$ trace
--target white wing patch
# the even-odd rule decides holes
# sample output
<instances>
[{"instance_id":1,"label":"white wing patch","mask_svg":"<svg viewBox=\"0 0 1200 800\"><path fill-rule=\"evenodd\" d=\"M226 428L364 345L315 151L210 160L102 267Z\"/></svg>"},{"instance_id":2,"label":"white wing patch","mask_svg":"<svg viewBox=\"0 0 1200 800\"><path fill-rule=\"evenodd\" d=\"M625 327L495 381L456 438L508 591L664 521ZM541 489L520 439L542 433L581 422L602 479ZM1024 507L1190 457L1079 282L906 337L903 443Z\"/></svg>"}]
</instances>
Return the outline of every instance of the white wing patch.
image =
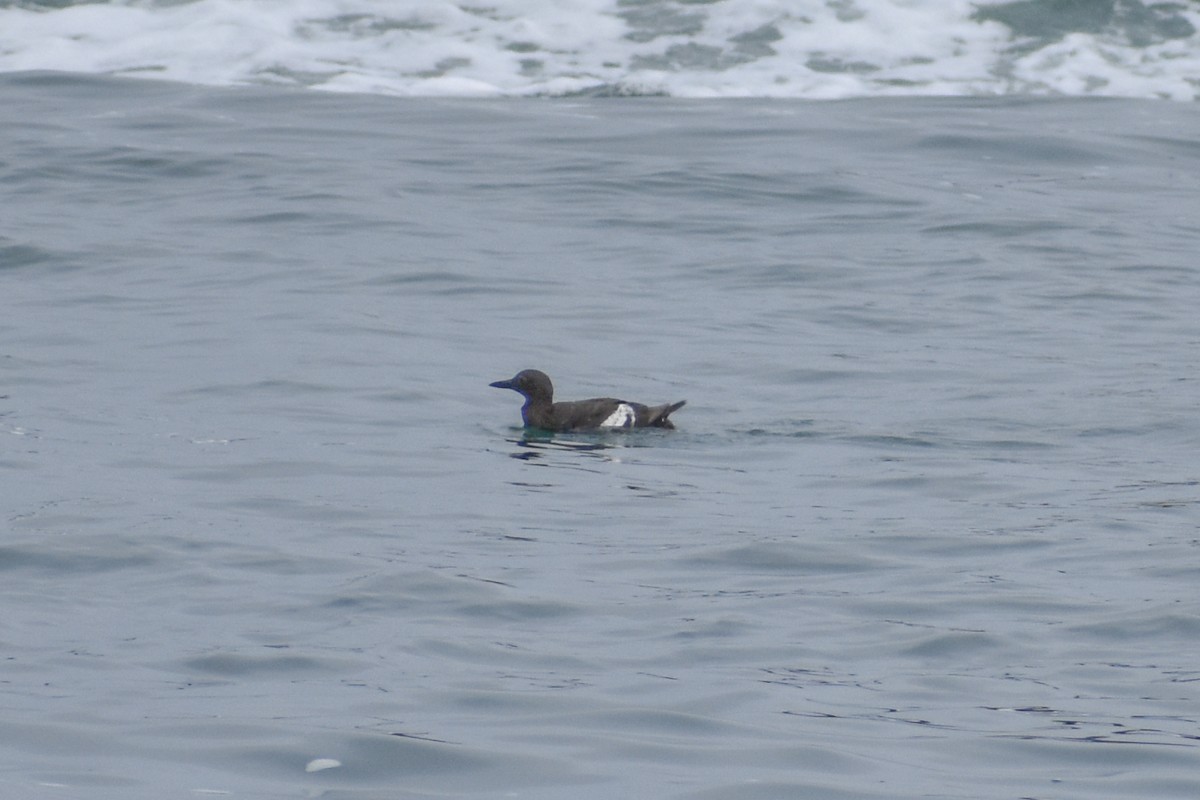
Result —
<instances>
[{"instance_id":1,"label":"white wing patch","mask_svg":"<svg viewBox=\"0 0 1200 800\"><path fill-rule=\"evenodd\" d=\"M635 411L628 403L620 403L611 415L600 423L600 427L609 428L633 427L635 423Z\"/></svg>"}]
</instances>

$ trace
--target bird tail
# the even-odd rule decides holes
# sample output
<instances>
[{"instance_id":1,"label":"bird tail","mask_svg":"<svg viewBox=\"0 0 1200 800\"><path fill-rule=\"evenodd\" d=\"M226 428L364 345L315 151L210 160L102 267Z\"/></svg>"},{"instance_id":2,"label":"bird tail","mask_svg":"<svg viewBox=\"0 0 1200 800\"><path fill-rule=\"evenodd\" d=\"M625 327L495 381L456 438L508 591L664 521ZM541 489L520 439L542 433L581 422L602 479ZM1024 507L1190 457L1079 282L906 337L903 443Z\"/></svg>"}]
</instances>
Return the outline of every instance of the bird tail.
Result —
<instances>
[{"instance_id":1,"label":"bird tail","mask_svg":"<svg viewBox=\"0 0 1200 800\"><path fill-rule=\"evenodd\" d=\"M649 420L648 424L652 426L670 429L675 428L672 422L668 419L669 415L685 405L686 401L679 401L679 402L653 407L650 410Z\"/></svg>"}]
</instances>

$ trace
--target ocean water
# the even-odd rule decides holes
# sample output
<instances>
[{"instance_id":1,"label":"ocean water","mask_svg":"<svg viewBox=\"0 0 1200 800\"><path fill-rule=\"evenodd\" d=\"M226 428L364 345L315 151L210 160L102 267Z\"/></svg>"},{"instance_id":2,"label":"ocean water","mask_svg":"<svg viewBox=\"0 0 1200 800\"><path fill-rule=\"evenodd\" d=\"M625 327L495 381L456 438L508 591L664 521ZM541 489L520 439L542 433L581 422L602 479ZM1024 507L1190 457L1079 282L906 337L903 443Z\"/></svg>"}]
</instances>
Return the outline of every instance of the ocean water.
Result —
<instances>
[{"instance_id":1,"label":"ocean water","mask_svg":"<svg viewBox=\"0 0 1200 800\"><path fill-rule=\"evenodd\" d=\"M1196 410L1200 353L1200 110L1193 104L1132 100L993 98L874 98L833 102L648 98L410 99L265 87L222 88L61 73L0 75L3 228L0 240L0 480L4 534L0 544L0 793L11 798L973 798L1194 798L1200 788L1200 432ZM536 437L519 429L518 396L486 386L527 366L549 371L565 399L612 393L648 403L687 399L674 432Z\"/></svg>"},{"instance_id":2,"label":"ocean water","mask_svg":"<svg viewBox=\"0 0 1200 800\"><path fill-rule=\"evenodd\" d=\"M163 78L201 85L274 84L340 91L430 96L505 96L597 94L727 97L841 98L890 95L989 96L1018 94L1196 99L1200 88L1200 4L1197 0L749 0L493 0L484 4L439 0L80 0L0 0L0 72L47 70Z\"/></svg>"},{"instance_id":3,"label":"ocean water","mask_svg":"<svg viewBox=\"0 0 1200 800\"><path fill-rule=\"evenodd\" d=\"M1200 795L1200 313L1200 112L1195 97L1197 3L553 3L521 16L516 4L196 3L0 3L0 796L7 798L510 798L1191 800ZM687 399L674 431L538 436L519 428L519 397L486 385L530 366L549 372L563 400L611 394L650 403Z\"/></svg>"}]
</instances>

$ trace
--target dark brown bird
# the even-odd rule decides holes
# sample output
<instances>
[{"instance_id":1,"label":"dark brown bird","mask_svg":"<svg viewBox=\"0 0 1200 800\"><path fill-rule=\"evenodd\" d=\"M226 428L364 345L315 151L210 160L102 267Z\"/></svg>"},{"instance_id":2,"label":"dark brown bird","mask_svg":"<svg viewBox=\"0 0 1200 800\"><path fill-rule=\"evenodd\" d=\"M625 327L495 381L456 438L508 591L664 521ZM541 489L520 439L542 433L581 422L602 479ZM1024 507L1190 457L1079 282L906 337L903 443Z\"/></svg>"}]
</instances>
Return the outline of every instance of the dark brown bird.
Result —
<instances>
[{"instance_id":1,"label":"dark brown bird","mask_svg":"<svg viewBox=\"0 0 1200 800\"><path fill-rule=\"evenodd\" d=\"M668 416L683 406L686 401L652 406L611 398L600 398L578 401L554 402L552 380L544 373L537 370L523 370L510 379L490 383L491 387L515 390L525 397L525 402L521 410L525 427L558 432L603 429L626 429L648 427L675 429Z\"/></svg>"}]
</instances>

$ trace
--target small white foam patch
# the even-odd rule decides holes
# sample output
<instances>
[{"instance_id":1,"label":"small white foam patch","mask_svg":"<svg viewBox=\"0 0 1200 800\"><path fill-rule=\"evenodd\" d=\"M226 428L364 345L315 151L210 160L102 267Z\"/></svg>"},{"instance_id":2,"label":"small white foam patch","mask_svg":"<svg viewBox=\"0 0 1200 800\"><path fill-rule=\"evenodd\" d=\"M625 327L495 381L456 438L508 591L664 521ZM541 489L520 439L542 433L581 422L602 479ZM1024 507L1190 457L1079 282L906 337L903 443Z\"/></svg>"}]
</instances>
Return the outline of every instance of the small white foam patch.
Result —
<instances>
[{"instance_id":1,"label":"small white foam patch","mask_svg":"<svg viewBox=\"0 0 1200 800\"><path fill-rule=\"evenodd\" d=\"M600 423L600 427L632 427L635 423L635 410L628 404L621 402L610 416Z\"/></svg>"},{"instance_id":2,"label":"small white foam patch","mask_svg":"<svg viewBox=\"0 0 1200 800\"><path fill-rule=\"evenodd\" d=\"M340 761L330 758L318 758L310 761L305 767L305 771L311 773L342 766Z\"/></svg>"}]
</instances>

